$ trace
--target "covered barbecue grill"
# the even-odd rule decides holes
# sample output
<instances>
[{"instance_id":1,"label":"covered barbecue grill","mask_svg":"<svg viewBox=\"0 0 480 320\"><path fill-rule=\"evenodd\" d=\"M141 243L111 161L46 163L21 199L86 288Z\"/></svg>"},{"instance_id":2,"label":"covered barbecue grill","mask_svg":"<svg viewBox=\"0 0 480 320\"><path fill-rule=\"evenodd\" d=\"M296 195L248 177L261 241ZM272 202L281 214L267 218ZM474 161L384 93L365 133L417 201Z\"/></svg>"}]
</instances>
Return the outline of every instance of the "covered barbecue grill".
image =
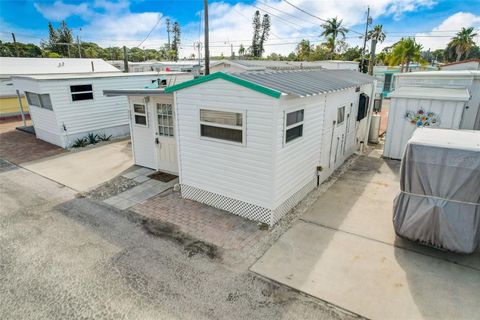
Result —
<instances>
[{"instance_id":1,"label":"covered barbecue grill","mask_svg":"<svg viewBox=\"0 0 480 320\"><path fill-rule=\"evenodd\" d=\"M400 192L394 201L394 213L393 220L395 231L399 236L441 249L463 253L472 253L480 242L480 131L475 131L425 128L418 128L407 144L403 157L401 168Z\"/></svg>"}]
</instances>

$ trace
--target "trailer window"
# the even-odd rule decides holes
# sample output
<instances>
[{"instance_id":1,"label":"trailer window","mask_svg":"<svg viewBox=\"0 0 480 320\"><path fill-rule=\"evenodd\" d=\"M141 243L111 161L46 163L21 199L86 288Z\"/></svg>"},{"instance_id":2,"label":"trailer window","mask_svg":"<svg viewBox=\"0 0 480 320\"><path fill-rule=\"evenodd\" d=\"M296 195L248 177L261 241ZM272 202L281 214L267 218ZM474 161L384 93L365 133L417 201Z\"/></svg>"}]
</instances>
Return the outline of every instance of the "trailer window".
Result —
<instances>
[{"instance_id":1,"label":"trailer window","mask_svg":"<svg viewBox=\"0 0 480 320\"><path fill-rule=\"evenodd\" d=\"M145 105L139 104L134 104L133 108L134 114L134 122L136 125L143 126L147 126L147 116L146 109Z\"/></svg>"},{"instance_id":2,"label":"trailer window","mask_svg":"<svg viewBox=\"0 0 480 320\"><path fill-rule=\"evenodd\" d=\"M87 84L89 85L74 85L70 86L72 101L93 100L93 89L91 84Z\"/></svg>"},{"instance_id":3,"label":"trailer window","mask_svg":"<svg viewBox=\"0 0 480 320\"><path fill-rule=\"evenodd\" d=\"M345 119L345 106L344 106L337 108L337 125L339 125L343 123Z\"/></svg>"},{"instance_id":4,"label":"trailer window","mask_svg":"<svg viewBox=\"0 0 480 320\"><path fill-rule=\"evenodd\" d=\"M303 127L304 113L304 109L303 109L292 112L286 114L284 135L285 139L285 143L287 143L303 136Z\"/></svg>"},{"instance_id":5,"label":"trailer window","mask_svg":"<svg viewBox=\"0 0 480 320\"><path fill-rule=\"evenodd\" d=\"M168 136L173 137L174 135L173 112L172 104L163 104L157 103L157 108L158 130L158 134L161 136Z\"/></svg>"},{"instance_id":6,"label":"trailer window","mask_svg":"<svg viewBox=\"0 0 480 320\"><path fill-rule=\"evenodd\" d=\"M49 94L38 94L30 92L26 92L27 101L30 106L34 106L50 110L53 110Z\"/></svg>"},{"instance_id":7,"label":"trailer window","mask_svg":"<svg viewBox=\"0 0 480 320\"><path fill-rule=\"evenodd\" d=\"M211 138L228 141L242 143L244 142L244 128L243 113L230 112L204 109L200 109L200 135L203 137Z\"/></svg>"}]
</instances>

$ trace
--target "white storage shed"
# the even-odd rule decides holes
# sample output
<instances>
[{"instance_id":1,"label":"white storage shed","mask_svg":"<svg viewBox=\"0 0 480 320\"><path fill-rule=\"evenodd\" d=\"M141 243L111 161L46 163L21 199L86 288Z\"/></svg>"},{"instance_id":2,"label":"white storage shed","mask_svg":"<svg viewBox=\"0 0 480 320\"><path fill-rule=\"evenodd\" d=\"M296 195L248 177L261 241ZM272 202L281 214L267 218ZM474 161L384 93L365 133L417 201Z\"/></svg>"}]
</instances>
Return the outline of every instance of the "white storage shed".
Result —
<instances>
[{"instance_id":1,"label":"white storage shed","mask_svg":"<svg viewBox=\"0 0 480 320\"><path fill-rule=\"evenodd\" d=\"M36 136L41 139L64 148L70 148L77 138L85 137L89 133L102 133L116 137L129 136L129 122L128 101L126 97L107 97L103 95L103 90L109 88L142 88L154 86L163 86L172 85L192 78L192 76L184 73L135 73L107 72L105 73L53 74L22 76L16 76L12 77L14 87L25 93Z\"/></svg>"},{"instance_id":2,"label":"white storage shed","mask_svg":"<svg viewBox=\"0 0 480 320\"><path fill-rule=\"evenodd\" d=\"M412 136L416 128L426 127L454 129L460 129L464 115L464 109L467 102L470 98L470 94L468 90L464 88L436 88L414 87L400 87L390 94L391 102L388 119L388 123L385 141L383 156L388 158L397 159L401 159L408 141Z\"/></svg>"},{"instance_id":3,"label":"white storage shed","mask_svg":"<svg viewBox=\"0 0 480 320\"><path fill-rule=\"evenodd\" d=\"M367 140L374 86L374 79L358 72L346 70L305 70L294 71L243 72L236 74L228 74L220 72L165 88L164 93L141 90L108 90L105 94L113 95L120 94L129 95L132 110L136 110L141 119L133 118L132 127L133 142L138 163L139 145L149 140L150 146L144 145L142 152L158 155L155 169L180 174L181 196L222 209L247 218L273 225L308 193L323 181ZM145 128L145 124L154 128L143 135L135 134L136 127ZM176 158L168 157L172 150L176 150ZM169 151L162 154L162 147Z\"/></svg>"}]
</instances>

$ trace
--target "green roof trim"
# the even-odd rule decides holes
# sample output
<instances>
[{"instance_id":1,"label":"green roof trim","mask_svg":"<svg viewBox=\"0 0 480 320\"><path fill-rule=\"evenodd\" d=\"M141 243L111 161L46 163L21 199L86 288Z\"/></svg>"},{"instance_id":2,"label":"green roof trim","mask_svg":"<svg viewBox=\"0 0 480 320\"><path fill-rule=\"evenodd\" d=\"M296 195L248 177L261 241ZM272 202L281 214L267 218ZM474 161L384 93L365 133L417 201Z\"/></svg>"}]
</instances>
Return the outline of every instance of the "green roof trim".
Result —
<instances>
[{"instance_id":1,"label":"green roof trim","mask_svg":"<svg viewBox=\"0 0 480 320\"><path fill-rule=\"evenodd\" d=\"M261 93L278 99L282 93L276 90L271 89L257 84L252 82L241 79L232 75L221 72L217 72L212 74L195 79L180 83L179 84L167 87L163 90L167 93L170 93L179 90L217 79L222 79L256 91Z\"/></svg>"}]
</instances>

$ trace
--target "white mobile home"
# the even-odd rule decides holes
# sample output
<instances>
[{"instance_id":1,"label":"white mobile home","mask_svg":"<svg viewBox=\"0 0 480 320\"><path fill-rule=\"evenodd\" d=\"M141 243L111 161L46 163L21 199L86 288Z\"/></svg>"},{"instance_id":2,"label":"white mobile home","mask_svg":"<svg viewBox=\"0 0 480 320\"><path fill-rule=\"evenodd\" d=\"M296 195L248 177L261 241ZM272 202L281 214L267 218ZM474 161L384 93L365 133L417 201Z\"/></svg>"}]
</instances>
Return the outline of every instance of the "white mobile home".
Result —
<instances>
[{"instance_id":1,"label":"white mobile home","mask_svg":"<svg viewBox=\"0 0 480 320\"><path fill-rule=\"evenodd\" d=\"M374 83L373 78L355 71L340 70L245 72L235 74L216 73L166 88L163 93L127 90L110 91L105 94L129 94L131 107L140 113L140 128L147 126L153 127L148 136L132 134L134 146L149 141L160 150L166 145L167 151L163 155L147 144L141 149L162 159L167 171L179 173L182 196L258 221L272 225L294 206L310 191L323 181L367 140ZM168 157L169 150L176 150L176 157ZM138 125L135 119L132 124L133 132ZM164 170L160 164L155 169ZM167 163L174 160L175 166Z\"/></svg>"},{"instance_id":2,"label":"white mobile home","mask_svg":"<svg viewBox=\"0 0 480 320\"><path fill-rule=\"evenodd\" d=\"M57 74L22 76L16 76L12 77L14 87L25 93L36 136L41 139L64 148L71 147L75 140L85 136L89 133L102 133L116 137L129 136L129 124L128 101L126 97L104 97L102 91L107 88L140 88L172 85L193 77L183 73L132 73L108 72L106 73Z\"/></svg>"},{"instance_id":3,"label":"white mobile home","mask_svg":"<svg viewBox=\"0 0 480 320\"><path fill-rule=\"evenodd\" d=\"M101 59L87 59L65 58L28 58L6 57L0 57L0 118L5 118L20 115L21 111L19 103L19 99L21 99L24 112L28 112L23 95L17 96L16 88L13 85L11 77L17 75L50 74L81 73L104 72L121 72L118 69Z\"/></svg>"}]
</instances>

